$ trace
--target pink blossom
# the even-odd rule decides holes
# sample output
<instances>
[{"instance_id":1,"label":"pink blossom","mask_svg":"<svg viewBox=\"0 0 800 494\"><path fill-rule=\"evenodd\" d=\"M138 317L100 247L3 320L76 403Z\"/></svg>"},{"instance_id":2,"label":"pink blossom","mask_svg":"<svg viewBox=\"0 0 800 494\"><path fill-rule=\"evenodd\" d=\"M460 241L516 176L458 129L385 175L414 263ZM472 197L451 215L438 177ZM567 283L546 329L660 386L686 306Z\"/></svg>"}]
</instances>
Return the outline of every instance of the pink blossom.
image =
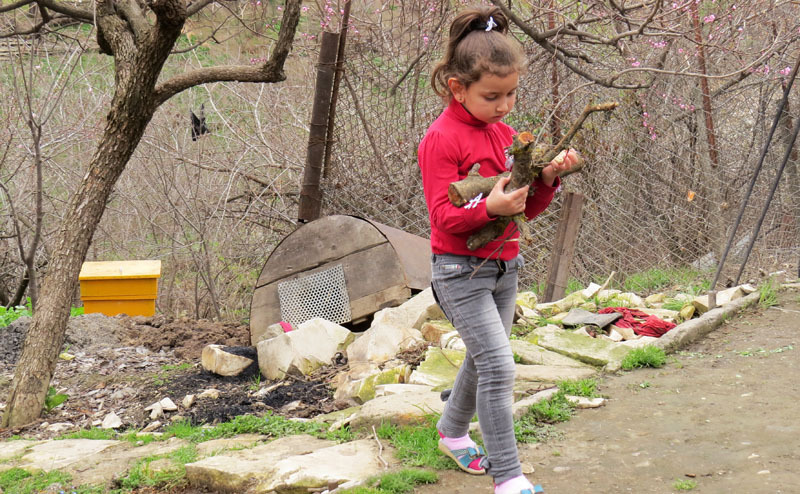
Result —
<instances>
[{"instance_id":1,"label":"pink blossom","mask_svg":"<svg viewBox=\"0 0 800 494\"><path fill-rule=\"evenodd\" d=\"M301 11L305 13L306 12L310 9L309 8L308 6L303 6L301 9Z\"/></svg>"},{"instance_id":2,"label":"pink blossom","mask_svg":"<svg viewBox=\"0 0 800 494\"><path fill-rule=\"evenodd\" d=\"M716 18L714 14L711 14L703 18L703 22L706 23L712 23Z\"/></svg>"},{"instance_id":3,"label":"pink blossom","mask_svg":"<svg viewBox=\"0 0 800 494\"><path fill-rule=\"evenodd\" d=\"M639 61L635 61L631 63L631 66L634 67L638 67L640 66L640 62Z\"/></svg>"},{"instance_id":4,"label":"pink blossom","mask_svg":"<svg viewBox=\"0 0 800 494\"><path fill-rule=\"evenodd\" d=\"M282 11L283 9L283 7L282 6L278 6L277 9L278 11Z\"/></svg>"},{"instance_id":5,"label":"pink blossom","mask_svg":"<svg viewBox=\"0 0 800 494\"><path fill-rule=\"evenodd\" d=\"M791 72L791 67L788 66L783 69L780 70L780 74L786 76Z\"/></svg>"}]
</instances>

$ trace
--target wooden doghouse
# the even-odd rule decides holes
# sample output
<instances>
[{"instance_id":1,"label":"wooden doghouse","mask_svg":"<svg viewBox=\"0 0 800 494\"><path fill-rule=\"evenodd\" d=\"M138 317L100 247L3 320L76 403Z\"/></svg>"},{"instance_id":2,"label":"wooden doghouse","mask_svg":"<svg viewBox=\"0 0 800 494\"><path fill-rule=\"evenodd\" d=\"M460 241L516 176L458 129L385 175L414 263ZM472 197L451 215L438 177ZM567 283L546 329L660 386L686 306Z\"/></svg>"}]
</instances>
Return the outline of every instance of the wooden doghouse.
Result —
<instances>
[{"instance_id":1,"label":"wooden doghouse","mask_svg":"<svg viewBox=\"0 0 800 494\"><path fill-rule=\"evenodd\" d=\"M305 224L284 238L275 248L268 258L257 282L251 305L250 320L251 334L280 321L286 321L295 326L314 317L321 317L336 323L358 322L382 308L398 305L409 298L412 290L423 290L430 285L430 249L429 240L375 222L352 216L336 215L322 218Z\"/></svg>"}]
</instances>

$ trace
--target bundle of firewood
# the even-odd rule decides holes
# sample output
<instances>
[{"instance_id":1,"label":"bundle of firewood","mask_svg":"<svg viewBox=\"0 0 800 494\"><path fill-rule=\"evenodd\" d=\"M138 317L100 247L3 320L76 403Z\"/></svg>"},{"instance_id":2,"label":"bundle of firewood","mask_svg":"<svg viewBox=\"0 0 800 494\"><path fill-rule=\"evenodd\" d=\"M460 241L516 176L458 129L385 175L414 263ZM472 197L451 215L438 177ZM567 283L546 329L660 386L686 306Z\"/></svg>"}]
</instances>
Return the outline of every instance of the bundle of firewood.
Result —
<instances>
[{"instance_id":1,"label":"bundle of firewood","mask_svg":"<svg viewBox=\"0 0 800 494\"><path fill-rule=\"evenodd\" d=\"M542 170L553 160L563 160L568 149L568 144L582 126L587 117L593 112L602 111L611 111L619 105L616 101L601 104L587 105L580 116L560 141L552 146L534 146L535 136L529 132L521 132L515 136L509 153L513 158L513 165L510 180L504 190L508 193L530 184L541 175ZM508 172L492 177L482 177L479 172L480 165L476 164L470 171L467 177L459 181L451 183L448 190L449 199L455 206L460 207L479 195L488 196L500 177L507 176ZM523 236L525 236L526 228L526 219L522 213L514 216L502 216L489 223L468 239L467 248L475 251L503 234L510 222L514 221ZM570 172L578 171L582 165L582 160Z\"/></svg>"}]
</instances>

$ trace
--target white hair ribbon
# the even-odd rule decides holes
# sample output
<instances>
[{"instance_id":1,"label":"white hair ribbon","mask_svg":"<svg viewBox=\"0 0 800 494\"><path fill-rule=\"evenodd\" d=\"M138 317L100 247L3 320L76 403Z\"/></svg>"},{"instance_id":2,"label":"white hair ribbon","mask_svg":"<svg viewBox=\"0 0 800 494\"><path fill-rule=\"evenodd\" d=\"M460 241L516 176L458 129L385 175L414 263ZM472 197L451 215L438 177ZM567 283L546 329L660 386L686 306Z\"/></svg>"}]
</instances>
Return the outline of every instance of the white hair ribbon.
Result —
<instances>
[{"instance_id":1,"label":"white hair ribbon","mask_svg":"<svg viewBox=\"0 0 800 494\"><path fill-rule=\"evenodd\" d=\"M494 27L498 27L492 16L490 16L487 22L485 30L487 32L491 31Z\"/></svg>"}]
</instances>

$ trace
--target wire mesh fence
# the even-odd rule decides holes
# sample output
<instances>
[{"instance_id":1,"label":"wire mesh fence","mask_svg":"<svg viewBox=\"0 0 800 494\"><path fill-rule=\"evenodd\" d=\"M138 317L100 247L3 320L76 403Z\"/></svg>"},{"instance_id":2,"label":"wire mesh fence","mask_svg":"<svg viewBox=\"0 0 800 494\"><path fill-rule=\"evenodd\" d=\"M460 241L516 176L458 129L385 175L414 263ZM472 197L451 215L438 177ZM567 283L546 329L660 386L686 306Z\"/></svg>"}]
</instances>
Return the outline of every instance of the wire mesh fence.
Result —
<instances>
[{"instance_id":1,"label":"wire mesh fence","mask_svg":"<svg viewBox=\"0 0 800 494\"><path fill-rule=\"evenodd\" d=\"M517 106L507 121L518 130L534 130L544 143L570 125L587 103L614 100L621 104L613 113L592 116L572 145L587 157L584 171L565 178L562 189L584 194L585 202L570 276L583 283L605 278L613 270L624 276L651 270L694 269L710 280L743 201L748 197L748 187L794 61L790 49L778 54L767 64L745 70L734 85L729 79L713 80L710 87L715 142L711 148L699 77L655 74L649 87L626 91L601 87L571 73L523 35L516 33L528 53L528 67L520 83ZM446 3L418 0L401 2L391 14L371 16L359 25L360 35L347 47L344 83L339 97L331 166L324 182L326 212L360 215L425 237L429 228L415 150L426 129L444 107L430 89L429 74L441 53L447 25L453 14ZM796 273L800 250L800 179L796 143L749 258L744 277L756 277L762 272L788 270ZM790 140L793 123L800 117L796 86L773 137L762 171L751 194L721 281L732 282ZM521 246L527 262L522 282L528 286L544 281L564 195L558 193L551 207L533 221L531 238ZM714 57L709 56L709 71L725 72L732 60L720 49ZM671 50L688 51L696 46L690 40L677 40ZM787 47L798 39L789 35Z\"/></svg>"}]
</instances>

